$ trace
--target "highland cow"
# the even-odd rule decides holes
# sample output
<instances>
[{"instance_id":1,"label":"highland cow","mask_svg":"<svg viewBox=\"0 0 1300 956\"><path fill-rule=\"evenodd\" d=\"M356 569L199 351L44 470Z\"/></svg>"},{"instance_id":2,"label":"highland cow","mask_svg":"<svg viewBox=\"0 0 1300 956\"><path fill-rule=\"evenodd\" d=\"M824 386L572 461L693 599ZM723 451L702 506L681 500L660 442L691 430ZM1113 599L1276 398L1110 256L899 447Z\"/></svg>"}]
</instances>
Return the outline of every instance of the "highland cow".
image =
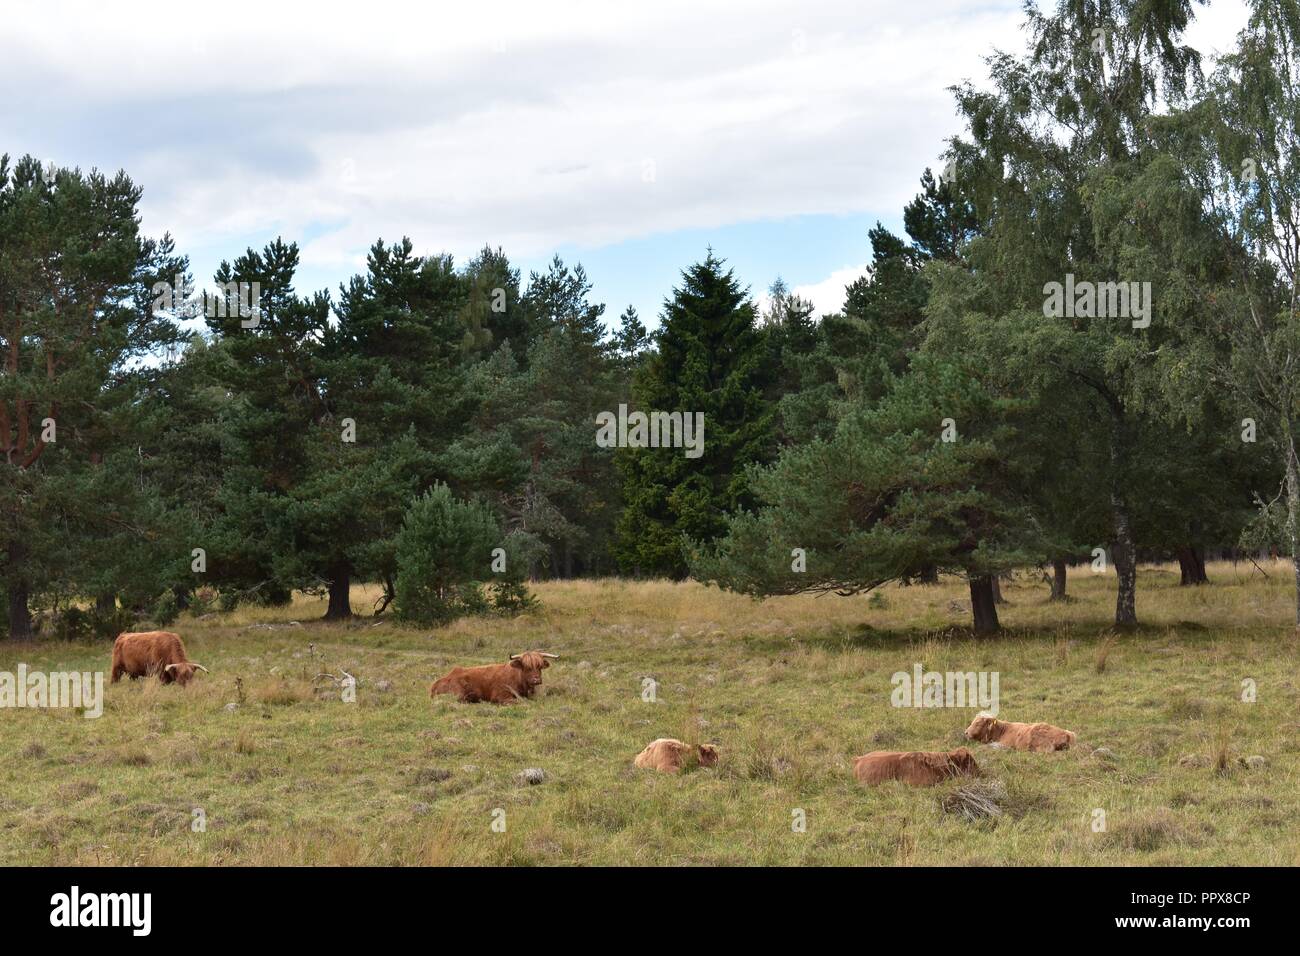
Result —
<instances>
[{"instance_id":1,"label":"highland cow","mask_svg":"<svg viewBox=\"0 0 1300 956\"><path fill-rule=\"evenodd\" d=\"M549 659L557 659L558 655L534 651L510 656L509 663L455 668L431 685L430 697L440 694L454 694L465 703L486 702L501 704L532 697L542 682L541 671L550 666Z\"/></svg>"},{"instance_id":2,"label":"highland cow","mask_svg":"<svg viewBox=\"0 0 1300 956\"><path fill-rule=\"evenodd\" d=\"M115 639L112 654L111 682L117 683L124 674L132 679L156 675L163 684L176 683L185 687L192 679L198 669L207 672L207 668L189 660L183 643L176 633L162 631L147 632L124 632Z\"/></svg>"},{"instance_id":3,"label":"highland cow","mask_svg":"<svg viewBox=\"0 0 1300 956\"><path fill-rule=\"evenodd\" d=\"M914 786L930 786L956 776L979 776L980 771L971 753L964 747L948 752L900 752L878 751L855 758L853 771L855 778L861 783L872 785L895 780Z\"/></svg>"},{"instance_id":4,"label":"highland cow","mask_svg":"<svg viewBox=\"0 0 1300 956\"><path fill-rule=\"evenodd\" d=\"M982 742L1000 745L1007 748L1042 753L1069 749L1076 739L1075 733L1044 723L1028 724L999 720L985 713L975 718L966 730L966 738Z\"/></svg>"}]
</instances>

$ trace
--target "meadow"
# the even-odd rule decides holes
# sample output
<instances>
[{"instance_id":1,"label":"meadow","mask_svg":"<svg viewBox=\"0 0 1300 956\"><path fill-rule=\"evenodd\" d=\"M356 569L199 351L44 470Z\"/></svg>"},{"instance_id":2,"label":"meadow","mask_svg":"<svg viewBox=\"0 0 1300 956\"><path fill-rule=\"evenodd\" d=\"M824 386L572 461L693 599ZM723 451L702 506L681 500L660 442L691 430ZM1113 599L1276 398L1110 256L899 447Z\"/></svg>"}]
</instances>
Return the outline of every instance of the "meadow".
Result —
<instances>
[{"instance_id":1,"label":"meadow","mask_svg":"<svg viewBox=\"0 0 1300 956\"><path fill-rule=\"evenodd\" d=\"M469 619L432 631L364 617L347 624L321 624L324 601L299 595L291 606L181 618L171 626L210 672L185 689L148 680L106 685L103 716L92 720L70 710L0 710L0 864L231 865L247 864L822 865L1294 865L1300 862L1300 713L1289 567L1268 562L1261 571L1247 564L1211 564L1209 586L1180 589L1176 566L1143 566L1139 576L1139 630L1111 631L1115 578L1072 568L1069 603L1053 603L1035 571L1003 585L1002 635L973 640L965 582L886 588L870 596L801 596L754 601L689 582L552 581L535 587L542 607L518 619ZM956 748L976 709L893 707L891 675L919 664L929 671L998 671L1002 719L1056 723L1079 734L1071 751L1041 756L971 744L998 814L965 816L954 792L969 780L918 790L899 784L864 789L851 776L852 758L874 749ZM453 665L495 662L533 647L560 654L535 700L500 707L428 697L429 683ZM108 643L0 643L0 669L108 670ZM677 776L635 770L631 760L646 743L661 735L719 745L721 763ZM352 703L329 677L347 671L358 680ZM375 592L356 587L352 605L368 610ZM1258 689L1254 703L1241 699L1247 679ZM520 777L530 767L545 772L540 784Z\"/></svg>"}]
</instances>

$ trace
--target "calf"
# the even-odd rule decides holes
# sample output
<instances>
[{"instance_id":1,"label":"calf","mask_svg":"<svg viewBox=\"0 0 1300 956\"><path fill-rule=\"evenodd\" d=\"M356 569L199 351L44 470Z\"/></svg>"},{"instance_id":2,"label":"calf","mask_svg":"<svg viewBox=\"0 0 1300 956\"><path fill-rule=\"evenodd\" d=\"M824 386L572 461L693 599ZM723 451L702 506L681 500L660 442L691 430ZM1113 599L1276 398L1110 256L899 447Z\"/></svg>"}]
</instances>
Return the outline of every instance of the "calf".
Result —
<instances>
[{"instance_id":1,"label":"calf","mask_svg":"<svg viewBox=\"0 0 1300 956\"><path fill-rule=\"evenodd\" d=\"M511 655L508 663L468 667L456 667L431 685L430 697L440 694L454 694L464 703L484 702L500 704L531 697L542 682L541 671L549 666L549 659L558 659L558 655L534 651Z\"/></svg>"},{"instance_id":2,"label":"calf","mask_svg":"<svg viewBox=\"0 0 1300 956\"><path fill-rule=\"evenodd\" d=\"M695 760L699 766L708 767L713 766L717 763L719 756L717 748L709 744L700 744L693 747L673 738L659 738L647 745L634 760L634 765L639 768L671 773L675 773Z\"/></svg>"},{"instance_id":3,"label":"calf","mask_svg":"<svg viewBox=\"0 0 1300 956\"><path fill-rule=\"evenodd\" d=\"M980 771L971 753L964 747L948 752L900 752L878 751L858 757L854 762L854 776L861 783L873 785L892 780L896 780L915 786L930 786L956 776L979 776Z\"/></svg>"},{"instance_id":4,"label":"calf","mask_svg":"<svg viewBox=\"0 0 1300 956\"><path fill-rule=\"evenodd\" d=\"M197 670L207 672L207 668L189 660L183 643L176 633L162 631L147 632L124 632L115 639L112 654L111 682L117 683L124 674L133 679L156 674L164 685L175 682L184 687L192 680Z\"/></svg>"},{"instance_id":5,"label":"calf","mask_svg":"<svg viewBox=\"0 0 1300 956\"><path fill-rule=\"evenodd\" d=\"M1072 732L1041 722L1032 724L1002 721L983 713L974 719L966 731L966 738L986 743L995 743L1008 748L1042 753L1069 749L1077 736Z\"/></svg>"}]
</instances>

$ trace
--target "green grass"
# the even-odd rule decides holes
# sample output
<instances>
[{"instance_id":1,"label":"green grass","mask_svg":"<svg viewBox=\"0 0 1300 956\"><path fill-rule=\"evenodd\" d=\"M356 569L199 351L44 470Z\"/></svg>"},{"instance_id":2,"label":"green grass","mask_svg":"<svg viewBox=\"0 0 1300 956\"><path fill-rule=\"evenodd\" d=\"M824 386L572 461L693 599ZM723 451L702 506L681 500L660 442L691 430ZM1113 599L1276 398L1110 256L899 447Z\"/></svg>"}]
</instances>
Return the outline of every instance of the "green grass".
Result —
<instances>
[{"instance_id":1,"label":"green grass","mask_svg":"<svg viewBox=\"0 0 1300 956\"><path fill-rule=\"evenodd\" d=\"M66 710L0 710L0 864L1295 864L1300 861L1300 703L1288 568L1270 564L1268 582L1250 564L1212 566L1210 587L1180 589L1170 568L1144 568L1139 579L1140 631L1111 635L1114 578L1074 574L1069 605L1048 603L1046 586L1027 573L1005 588L1004 636L977 643L966 630L968 597L962 582L883 590L879 599L800 596L757 602L687 583L555 582L538 587L542 610L518 620L467 620L432 632L362 619L347 627L316 623L324 605L304 596L289 608L180 619L173 627L211 672L186 690L145 681L106 685L103 717L90 720ZM941 807L956 786L861 788L851 777L852 758L873 749L947 749L958 745L975 710L893 708L890 676L918 662L933 670L998 670L1003 719L1050 722L1077 731L1079 744L1066 754L1038 755L972 746L986 776L1005 785L1000 818L970 821ZM429 699L428 684L452 665L491 662L532 647L559 653L536 700L502 707ZM108 670L108 645L0 643L0 669ZM634 770L631 759L660 735L719 744L721 764L675 777ZM359 678L356 704L312 678L342 667ZM531 787L515 778L526 767L542 767L548 779ZM1258 682L1258 702L1240 702L1244 678ZM642 680L658 680L657 702L642 701ZM806 812L807 832L792 832L793 810ZM1245 769L1238 757L1264 755L1263 769ZM190 829L194 807L206 814L205 832ZM353 606L368 609L374 593L356 590ZM1105 810L1106 831L1092 831L1095 809Z\"/></svg>"}]
</instances>

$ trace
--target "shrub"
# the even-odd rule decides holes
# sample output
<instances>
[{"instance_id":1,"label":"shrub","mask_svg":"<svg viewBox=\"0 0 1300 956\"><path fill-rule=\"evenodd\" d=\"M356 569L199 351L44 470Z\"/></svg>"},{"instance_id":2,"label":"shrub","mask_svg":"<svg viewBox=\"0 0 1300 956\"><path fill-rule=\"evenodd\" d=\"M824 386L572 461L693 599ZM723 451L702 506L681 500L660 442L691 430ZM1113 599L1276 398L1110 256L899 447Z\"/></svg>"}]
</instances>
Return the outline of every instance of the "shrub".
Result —
<instances>
[{"instance_id":1,"label":"shrub","mask_svg":"<svg viewBox=\"0 0 1300 956\"><path fill-rule=\"evenodd\" d=\"M94 609L90 612L92 636L98 639L114 640L122 632L132 630L136 624L136 618L129 609L114 606L111 610L104 610Z\"/></svg>"},{"instance_id":2,"label":"shrub","mask_svg":"<svg viewBox=\"0 0 1300 956\"><path fill-rule=\"evenodd\" d=\"M70 606L52 616L50 624L50 634L58 640L75 641L94 639L114 639L118 634L131 629L135 622L133 615L127 610L115 606L110 610L86 610L76 606Z\"/></svg>"},{"instance_id":3,"label":"shrub","mask_svg":"<svg viewBox=\"0 0 1300 956\"><path fill-rule=\"evenodd\" d=\"M423 623L444 623L462 616L490 612L517 613L535 604L523 582L524 560L518 544L509 536L503 536L497 521L487 505L457 500L445 485L439 484L411 504L396 542L395 613L402 619Z\"/></svg>"},{"instance_id":4,"label":"shrub","mask_svg":"<svg viewBox=\"0 0 1300 956\"><path fill-rule=\"evenodd\" d=\"M161 593L154 603L150 611L150 619L160 627L164 627L175 621L179 614L181 609L175 592L169 588Z\"/></svg>"},{"instance_id":5,"label":"shrub","mask_svg":"<svg viewBox=\"0 0 1300 956\"><path fill-rule=\"evenodd\" d=\"M73 605L56 614L53 619L52 626L52 635L59 640L71 641L87 639L92 635L91 613Z\"/></svg>"},{"instance_id":6,"label":"shrub","mask_svg":"<svg viewBox=\"0 0 1300 956\"><path fill-rule=\"evenodd\" d=\"M204 586L198 589L191 595L189 609L190 614L195 617L199 617L212 611L216 604L218 596L217 591L213 588Z\"/></svg>"}]
</instances>

